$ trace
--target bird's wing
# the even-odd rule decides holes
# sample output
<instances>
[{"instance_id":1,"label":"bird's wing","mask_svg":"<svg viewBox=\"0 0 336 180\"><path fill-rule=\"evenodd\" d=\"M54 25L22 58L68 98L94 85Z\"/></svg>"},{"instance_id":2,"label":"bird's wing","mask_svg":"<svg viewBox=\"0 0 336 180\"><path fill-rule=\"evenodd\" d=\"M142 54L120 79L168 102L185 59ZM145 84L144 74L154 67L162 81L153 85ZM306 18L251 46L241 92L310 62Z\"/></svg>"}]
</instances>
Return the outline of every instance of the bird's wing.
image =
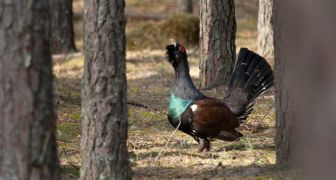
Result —
<instances>
[{"instance_id":1,"label":"bird's wing","mask_svg":"<svg viewBox=\"0 0 336 180\"><path fill-rule=\"evenodd\" d=\"M193 124L196 131L208 137L215 137L222 132L229 132L233 130L239 126L239 121L236 117L224 103L219 100L215 99L202 99L195 102L195 105L191 106L194 113Z\"/></svg>"}]
</instances>

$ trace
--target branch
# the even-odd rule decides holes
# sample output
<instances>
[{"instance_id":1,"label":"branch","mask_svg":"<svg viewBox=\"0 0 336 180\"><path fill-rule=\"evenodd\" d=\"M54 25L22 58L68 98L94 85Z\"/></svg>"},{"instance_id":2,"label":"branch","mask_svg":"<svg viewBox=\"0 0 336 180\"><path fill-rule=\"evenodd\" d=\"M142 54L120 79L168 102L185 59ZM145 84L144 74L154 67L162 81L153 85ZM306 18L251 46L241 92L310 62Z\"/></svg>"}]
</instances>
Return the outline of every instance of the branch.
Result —
<instances>
[{"instance_id":1,"label":"branch","mask_svg":"<svg viewBox=\"0 0 336 180\"><path fill-rule=\"evenodd\" d=\"M145 104L140 103L132 100L128 100L127 103L127 104L137 107L151 110L152 111L158 112L161 113L167 114L166 112L158 110L157 108L152 108Z\"/></svg>"}]
</instances>

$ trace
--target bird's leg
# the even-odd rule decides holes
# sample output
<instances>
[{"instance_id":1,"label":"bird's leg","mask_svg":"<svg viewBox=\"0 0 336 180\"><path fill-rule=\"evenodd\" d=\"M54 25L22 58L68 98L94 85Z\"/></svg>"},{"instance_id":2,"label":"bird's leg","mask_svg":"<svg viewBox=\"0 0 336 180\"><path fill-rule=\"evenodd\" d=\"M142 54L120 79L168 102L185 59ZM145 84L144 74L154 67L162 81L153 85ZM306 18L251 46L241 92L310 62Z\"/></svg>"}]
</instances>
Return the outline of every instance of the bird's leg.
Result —
<instances>
[{"instance_id":1,"label":"bird's leg","mask_svg":"<svg viewBox=\"0 0 336 180\"><path fill-rule=\"evenodd\" d=\"M209 152L210 150L210 140L206 139L204 141L205 147L205 151Z\"/></svg>"},{"instance_id":2,"label":"bird's leg","mask_svg":"<svg viewBox=\"0 0 336 180\"><path fill-rule=\"evenodd\" d=\"M196 141L198 142L196 143L200 143L200 138L199 138L196 136L192 136L195 140Z\"/></svg>"},{"instance_id":3,"label":"bird's leg","mask_svg":"<svg viewBox=\"0 0 336 180\"><path fill-rule=\"evenodd\" d=\"M198 151L201 152L203 152L204 148L205 150L206 145L205 144L205 140L204 139L200 139L199 143L199 147Z\"/></svg>"},{"instance_id":4,"label":"bird's leg","mask_svg":"<svg viewBox=\"0 0 336 180\"><path fill-rule=\"evenodd\" d=\"M198 151L201 152L205 151L204 150L208 152L210 151L210 140L206 139L200 139L199 143L199 147Z\"/></svg>"}]
</instances>

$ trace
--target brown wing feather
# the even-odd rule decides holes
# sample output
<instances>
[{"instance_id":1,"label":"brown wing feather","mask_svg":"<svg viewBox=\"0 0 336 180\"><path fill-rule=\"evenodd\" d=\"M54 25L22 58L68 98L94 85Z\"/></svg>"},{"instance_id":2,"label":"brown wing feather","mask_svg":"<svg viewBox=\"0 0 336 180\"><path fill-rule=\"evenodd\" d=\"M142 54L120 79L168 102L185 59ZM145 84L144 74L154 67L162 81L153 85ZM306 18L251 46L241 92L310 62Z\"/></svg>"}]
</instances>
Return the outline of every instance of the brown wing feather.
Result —
<instances>
[{"instance_id":1,"label":"brown wing feather","mask_svg":"<svg viewBox=\"0 0 336 180\"><path fill-rule=\"evenodd\" d=\"M194 126L197 132L209 137L214 137L221 131L230 131L238 127L239 125L239 121L236 117L224 103L218 100L214 99L204 99L196 101L197 108L195 112L194 113Z\"/></svg>"}]
</instances>

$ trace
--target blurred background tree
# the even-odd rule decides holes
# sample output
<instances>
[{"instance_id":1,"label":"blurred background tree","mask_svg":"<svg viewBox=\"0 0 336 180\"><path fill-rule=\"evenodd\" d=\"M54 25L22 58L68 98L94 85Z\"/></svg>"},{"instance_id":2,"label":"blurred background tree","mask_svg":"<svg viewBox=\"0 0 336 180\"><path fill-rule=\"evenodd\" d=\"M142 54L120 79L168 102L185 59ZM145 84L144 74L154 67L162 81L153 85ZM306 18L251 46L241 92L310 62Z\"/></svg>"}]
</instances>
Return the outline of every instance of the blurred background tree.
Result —
<instances>
[{"instance_id":1,"label":"blurred background tree","mask_svg":"<svg viewBox=\"0 0 336 180\"><path fill-rule=\"evenodd\" d=\"M39 180L54 179L56 180L60 178L60 173L58 156L56 144L56 119L53 104L53 79L49 37L50 33L50 26L49 5L48 1L40 0L24 1L18 0L14 0L0 3L0 90L0 179L30 179Z\"/></svg>"},{"instance_id":2,"label":"blurred background tree","mask_svg":"<svg viewBox=\"0 0 336 180\"><path fill-rule=\"evenodd\" d=\"M315 0L299 0L297 1L285 0L274 1L273 9L274 15L275 64L276 82L276 152L276 161L278 165L293 168L299 168L302 173L302 179L333 179L335 176L336 158L335 154L336 144L335 138L336 118L335 105L336 107L336 73L335 69L336 65L335 57L336 53L335 48L336 33L335 8L336 2L329 0L313 1Z\"/></svg>"},{"instance_id":3,"label":"blurred background tree","mask_svg":"<svg viewBox=\"0 0 336 180\"><path fill-rule=\"evenodd\" d=\"M179 11L181 13L192 13L193 11L193 0L178 0L179 5L178 3Z\"/></svg>"},{"instance_id":4,"label":"blurred background tree","mask_svg":"<svg viewBox=\"0 0 336 180\"><path fill-rule=\"evenodd\" d=\"M273 0L259 0L258 24L257 26L258 28L258 37L257 41L258 49L258 53L262 56L272 64L274 64L274 50L273 39L274 33L273 35L272 16L272 12Z\"/></svg>"},{"instance_id":5,"label":"blurred background tree","mask_svg":"<svg viewBox=\"0 0 336 180\"><path fill-rule=\"evenodd\" d=\"M49 0L51 4L50 8L51 24L51 52L54 54L72 53L76 51L76 49L74 39L73 16L72 7L73 1L71 0Z\"/></svg>"}]
</instances>

